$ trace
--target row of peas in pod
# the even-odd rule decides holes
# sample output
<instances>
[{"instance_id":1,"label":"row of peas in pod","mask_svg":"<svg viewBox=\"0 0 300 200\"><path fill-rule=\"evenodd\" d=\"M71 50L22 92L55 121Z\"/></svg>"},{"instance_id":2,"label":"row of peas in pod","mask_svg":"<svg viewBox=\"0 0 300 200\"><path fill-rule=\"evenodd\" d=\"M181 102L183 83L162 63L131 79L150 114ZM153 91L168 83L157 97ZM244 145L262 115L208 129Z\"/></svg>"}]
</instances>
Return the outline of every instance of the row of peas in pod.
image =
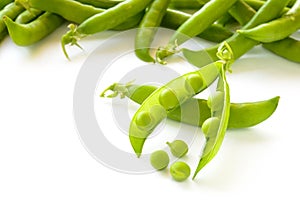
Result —
<instances>
[{"instance_id":1,"label":"row of peas in pod","mask_svg":"<svg viewBox=\"0 0 300 200\"><path fill-rule=\"evenodd\" d=\"M18 0L14 2L7 0L1 2L0 38L4 38L7 32L16 44L24 46L31 45L41 40L63 24L68 23L69 31L61 37L62 51L69 60L67 45L75 45L79 47L79 40L101 31L110 30L120 31L138 27L135 38L135 55L144 62L167 64L170 57L181 52L188 62L200 69L183 75L158 88L150 85L140 85L115 83L108 87L100 96L104 97L128 97L141 105L133 117L129 128L129 140L134 151L139 158L142 154L143 147L147 138L161 121L167 117L171 119L201 127L206 141L199 161L193 175L193 180L202 168L208 164L215 156L219 150L228 128L243 128L253 126L264 121L271 116L276 109L280 97L275 97L267 100L247 103L231 103L229 86L226 76L233 62L257 45L261 45L266 49L282 57L294 62L300 62L300 43L293 35L300 27L300 0L179 0L42 0ZM156 34L157 27L173 28L175 32L170 38L167 45L159 47L155 50L149 48ZM200 50L192 50L180 47L192 37L198 37L217 43L213 46ZM207 100L193 98L214 83L217 85L214 93ZM183 166L179 163L179 166L171 167L171 174L175 174ZM158 156L158 166L163 164L163 157ZM182 115L181 111L191 109L188 115ZM192 105L199 105L196 111ZM185 172L191 171L185 167ZM187 176L183 180L189 177L189 172Z\"/></svg>"}]
</instances>

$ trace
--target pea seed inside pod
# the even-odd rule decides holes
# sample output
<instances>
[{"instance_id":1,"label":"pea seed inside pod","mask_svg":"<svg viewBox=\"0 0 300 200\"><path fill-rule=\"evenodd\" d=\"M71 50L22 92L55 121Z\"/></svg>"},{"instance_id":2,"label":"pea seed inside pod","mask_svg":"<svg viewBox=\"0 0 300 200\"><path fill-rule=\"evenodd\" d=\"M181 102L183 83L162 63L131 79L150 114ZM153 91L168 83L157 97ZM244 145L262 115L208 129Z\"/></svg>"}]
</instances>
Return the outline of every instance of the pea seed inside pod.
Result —
<instances>
[{"instance_id":1,"label":"pea seed inside pod","mask_svg":"<svg viewBox=\"0 0 300 200\"><path fill-rule=\"evenodd\" d=\"M212 117L210 118L209 118L203 122L202 127L202 131L206 137L210 137L209 133L216 133L219 127L220 121L221 120L217 117Z\"/></svg>"},{"instance_id":2,"label":"pea seed inside pod","mask_svg":"<svg viewBox=\"0 0 300 200\"><path fill-rule=\"evenodd\" d=\"M213 111L218 111L222 109L223 107L224 97L224 93L220 91L217 91L217 92L209 96L207 103L208 107Z\"/></svg>"},{"instance_id":3,"label":"pea seed inside pod","mask_svg":"<svg viewBox=\"0 0 300 200\"><path fill-rule=\"evenodd\" d=\"M180 158L186 155L188 151L188 146L184 141L180 140L175 140L172 142L166 142L166 143L169 147L172 154L173 155L176 157Z\"/></svg>"},{"instance_id":4,"label":"pea seed inside pod","mask_svg":"<svg viewBox=\"0 0 300 200\"><path fill-rule=\"evenodd\" d=\"M160 95L159 96L159 101L162 106L167 110L171 110L175 108L179 105L179 102L176 95L171 89L167 88L166 88L162 90Z\"/></svg>"},{"instance_id":5,"label":"pea seed inside pod","mask_svg":"<svg viewBox=\"0 0 300 200\"><path fill-rule=\"evenodd\" d=\"M186 80L186 84L185 86L188 91L190 91L190 87L191 88L194 90L191 92L196 93L198 93L202 88L204 84L203 78L202 78L201 74L197 73L198 74L191 74L187 76Z\"/></svg>"},{"instance_id":6,"label":"pea seed inside pod","mask_svg":"<svg viewBox=\"0 0 300 200\"><path fill-rule=\"evenodd\" d=\"M173 163L170 168L170 173L174 180L182 182L180 181L182 181L186 180L190 175L190 168L185 162L179 161L174 163Z\"/></svg>"},{"instance_id":7,"label":"pea seed inside pod","mask_svg":"<svg viewBox=\"0 0 300 200\"><path fill-rule=\"evenodd\" d=\"M138 113L136 117L136 123L139 128L147 128L151 126L152 122L152 118L149 112L145 111L141 111L143 112Z\"/></svg>"},{"instance_id":8,"label":"pea seed inside pod","mask_svg":"<svg viewBox=\"0 0 300 200\"><path fill-rule=\"evenodd\" d=\"M153 152L150 157L150 162L153 168L158 169L156 170L161 170L166 168L168 166L169 162L169 158L168 154L164 151L163 150L159 150L154 152Z\"/></svg>"}]
</instances>

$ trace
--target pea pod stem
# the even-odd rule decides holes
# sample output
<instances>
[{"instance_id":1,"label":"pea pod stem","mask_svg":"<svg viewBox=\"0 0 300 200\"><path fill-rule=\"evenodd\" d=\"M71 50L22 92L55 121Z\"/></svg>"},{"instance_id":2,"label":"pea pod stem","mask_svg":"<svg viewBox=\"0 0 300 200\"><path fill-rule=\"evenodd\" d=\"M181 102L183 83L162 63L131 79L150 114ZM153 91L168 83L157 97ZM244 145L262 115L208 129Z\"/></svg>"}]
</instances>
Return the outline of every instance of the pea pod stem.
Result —
<instances>
[{"instance_id":1,"label":"pea pod stem","mask_svg":"<svg viewBox=\"0 0 300 200\"><path fill-rule=\"evenodd\" d=\"M62 36L61 41L61 45L63 49L65 55L69 60L65 47L67 44L79 46L77 41L84 37L92 34L110 29L126 21L130 17L132 17L141 12L153 1L151 0L129 0L122 2L111 8L104 11L104 12L96 14L82 22L78 27L74 26L64 35Z\"/></svg>"}]
</instances>

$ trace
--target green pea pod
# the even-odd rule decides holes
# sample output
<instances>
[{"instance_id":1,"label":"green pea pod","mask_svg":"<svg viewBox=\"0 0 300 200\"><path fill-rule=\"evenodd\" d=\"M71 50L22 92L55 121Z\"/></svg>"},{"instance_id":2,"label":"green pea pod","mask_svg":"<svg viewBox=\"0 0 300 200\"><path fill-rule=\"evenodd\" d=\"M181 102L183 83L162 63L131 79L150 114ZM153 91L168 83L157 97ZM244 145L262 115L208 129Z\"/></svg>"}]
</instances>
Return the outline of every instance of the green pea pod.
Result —
<instances>
[{"instance_id":1,"label":"green pea pod","mask_svg":"<svg viewBox=\"0 0 300 200\"><path fill-rule=\"evenodd\" d=\"M171 0L171 2L169 6L170 8L179 10L186 9L197 9L197 10L199 9L209 1L210 0Z\"/></svg>"},{"instance_id":2,"label":"green pea pod","mask_svg":"<svg viewBox=\"0 0 300 200\"><path fill-rule=\"evenodd\" d=\"M13 0L0 0L0 10L1 10L7 5L13 2Z\"/></svg>"},{"instance_id":3,"label":"green pea pod","mask_svg":"<svg viewBox=\"0 0 300 200\"><path fill-rule=\"evenodd\" d=\"M294 62L300 63L300 41L289 37L282 40L275 42L262 44L264 45L262 46L275 54Z\"/></svg>"},{"instance_id":4,"label":"green pea pod","mask_svg":"<svg viewBox=\"0 0 300 200\"><path fill-rule=\"evenodd\" d=\"M254 126L264 121L270 117L275 111L278 105L279 98L278 96L273 98L262 101L253 102L237 103L231 103L230 108L230 116L228 124L228 128L246 128ZM181 106L171 111L167 114L169 119L188 124L201 127L204 121L211 116L211 111L207 104L207 100L203 99L199 99L191 98L191 99L182 104ZM121 84L115 83L107 88L100 96L112 98L118 95L122 98L127 97L138 104L142 104L146 99L149 96L158 88L151 85L141 85L125 84ZM105 96L109 90L112 94ZM195 111L195 104L198 109L198 111ZM184 115L182 114L182 110L184 111Z\"/></svg>"},{"instance_id":5,"label":"green pea pod","mask_svg":"<svg viewBox=\"0 0 300 200\"><path fill-rule=\"evenodd\" d=\"M191 16L188 20L181 25L171 37L166 47L162 47L158 49L156 54L157 56L157 60L163 62L164 58L173 54L177 52L177 47L185 42L191 38L201 33L206 29L218 19L225 14L228 10L237 0L213 0L215 1L210 1L206 4L198 11Z\"/></svg>"},{"instance_id":6,"label":"green pea pod","mask_svg":"<svg viewBox=\"0 0 300 200\"><path fill-rule=\"evenodd\" d=\"M170 2L170 0L154 0L150 6L148 7L147 11L142 20L136 34L135 41L135 53L137 57L143 61L148 62L155 62L155 60L150 54L150 47L153 40L156 32L157 32L157 27L159 27L167 8Z\"/></svg>"},{"instance_id":7,"label":"green pea pod","mask_svg":"<svg viewBox=\"0 0 300 200\"><path fill-rule=\"evenodd\" d=\"M38 17L43 13L43 11L36 9L31 9L30 11L28 10L23 11L22 13L18 15L18 16L15 20L16 23L21 24L26 24L34 20Z\"/></svg>"},{"instance_id":8,"label":"green pea pod","mask_svg":"<svg viewBox=\"0 0 300 200\"><path fill-rule=\"evenodd\" d=\"M152 132L155 128L163 119L167 117L167 113L173 110L182 104L196 94L202 91L208 87L217 77L219 73L219 67L221 60L216 62L208 65L196 71L188 73L173 80L153 92L142 104L131 120L129 132L129 138L132 146L134 150L138 157L141 155L144 143L147 138Z\"/></svg>"},{"instance_id":9,"label":"green pea pod","mask_svg":"<svg viewBox=\"0 0 300 200\"><path fill-rule=\"evenodd\" d=\"M216 91L216 95L211 98L211 118L209 118L203 123L202 130L205 135L206 141L202 154L201 158L194 173L193 178L194 179L200 170L210 162L215 156L219 150L224 138L228 123L230 114L230 93L228 84L226 79L225 70L226 64L220 69L220 74L218 82L217 90Z\"/></svg>"},{"instance_id":10,"label":"green pea pod","mask_svg":"<svg viewBox=\"0 0 300 200\"><path fill-rule=\"evenodd\" d=\"M277 41L283 39L287 37L298 30L300 27L300 0L298 0L290 10L283 16L282 17L267 23L262 24L250 29L244 30L238 30L239 33L245 36L254 40L266 43Z\"/></svg>"},{"instance_id":11,"label":"green pea pod","mask_svg":"<svg viewBox=\"0 0 300 200\"><path fill-rule=\"evenodd\" d=\"M233 33L229 30L225 28L218 24L213 24L197 36L198 37L214 42L221 42L233 35ZM162 21L161 25L164 27L176 30L183 23L188 20L191 16L190 14L180 11L171 9L167 9L167 11Z\"/></svg>"},{"instance_id":12,"label":"green pea pod","mask_svg":"<svg viewBox=\"0 0 300 200\"><path fill-rule=\"evenodd\" d=\"M106 8L104 9L110 8L124 1L125 0L75 0L81 3L90 5L100 8Z\"/></svg>"},{"instance_id":13,"label":"green pea pod","mask_svg":"<svg viewBox=\"0 0 300 200\"><path fill-rule=\"evenodd\" d=\"M6 16L2 17L8 29L8 31L12 39L17 45L24 46L32 45L47 36L55 30L64 22L63 18L57 15L52 13L46 12L39 17L35 20L28 24L19 24L13 21L13 20Z\"/></svg>"},{"instance_id":14,"label":"green pea pod","mask_svg":"<svg viewBox=\"0 0 300 200\"><path fill-rule=\"evenodd\" d=\"M25 10L22 6L16 5L15 3L11 3L7 5L0 11L0 19L1 19L5 16L7 16L13 19L14 19L21 13ZM7 31L6 26L3 20L0 20L0 41L7 35Z\"/></svg>"},{"instance_id":15,"label":"green pea pod","mask_svg":"<svg viewBox=\"0 0 300 200\"><path fill-rule=\"evenodd\" d=\"M256 12L250 9L245 9L245 12L253 12L253 16L247 24L243 26L243 29L248 29L257 26L257 25L271 20L278 17L282 12L282 11L286 6L289 0L269 0ZM206 65L214 61L219 60L216 54L220 44L207 48L203 50L196 50L196 51L183 48L182 52L187 61L196 66L201 67ZM237 59L243 55L255 46L259 44L259 42L248 38L244 36L239 33L237 33L230 37L226 41L230 46L232 50L234 59Z\"/></svg>"},{"instance_id":16,"label":"green pea pod","mask_svg":"<svg viewBox=\"0 0 300 200\"><path fill-rule=\"evenodd\" d=\"M69 25L70 30L66 34L62 36L61 43L62 48L65 55L69 60L69 58L65 48L67 44L79 46L77 42L80 39L92 34L110 29L124 22L129 18L132 17L146 9L146 8L153 0L129 0L122 2L111 8L104 11L104 12L96 14L82 22L78 27L73 24Z\"/></svg>"}]
</instances>

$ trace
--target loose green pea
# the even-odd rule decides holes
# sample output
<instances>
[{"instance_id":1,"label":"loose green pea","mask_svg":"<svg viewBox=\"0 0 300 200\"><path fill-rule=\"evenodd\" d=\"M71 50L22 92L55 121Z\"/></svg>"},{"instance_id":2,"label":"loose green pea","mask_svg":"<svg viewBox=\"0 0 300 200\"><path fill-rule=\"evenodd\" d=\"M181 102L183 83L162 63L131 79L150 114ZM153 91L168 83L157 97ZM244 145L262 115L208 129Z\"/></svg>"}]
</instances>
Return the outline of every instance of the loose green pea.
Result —
<instances>
[{"instance_id":1,"label":"loose green pea","mask_svg":"<svg viewBox=\"0 0 300 200\"><path fill-rule=\"evenodd\" d=\"M180 158L186 155L188 151L188 146L184 141L180 140L174 140L174 141L170 143L171 142L166 142L166 143L170 148L171 153L176 157Z\"/></svg>"},{"instance_id":2,"label":"loose green pea","mask_svg":"<svg viewBox=\"0 0 300 200\"><path fill-rule=\"evenodd\" d=\"M213 129L217 129L219 128L219 124L220 122L219 118L215 117L211 117L209 118L203 122L202 127L202 131L206 137L209 137L209 133L211 132L214 133L217 131Z\"/></svg>"},{"instance_id":3,"label":"loose green pea","mask_svg":"<svg viewBox=\"0 0 300 200\"><path fill-rule=\"evenodd\" d=\"M162 106L167 110L171 110L175 108L179 103L179 102L176 95L175 94L171 89L170 89L167 88L162 91L161 92L160 96L159 97L159 101Z\"/></svg>"},{"instance_id":4,"label":"loose green pea","mask_svg":"<svg viewBox=\"0 0 300 200\"><path fill-rule=\"evenodd\" d=\"M170 168L170 173L174 180L181 182L182 181L186 180L190 175L190 168L185 162L179 161L174 163L173 163Z\"/></svg>"},{"instance_id":5,"label":"loose green pea","mask_svg":"<svg viewBox=\"0 0 300 200\"><path fill-rule=\"evenodd\" d=\"M208 107L213 111L218 111L222 109L222 107L224 99L224 93L220 91L218 91L216 92L210 96L209 97L207 103Z\"/></svg>"},{"instance_id":6,"label":"loose green pea","mask_svg":"<svg viewBox=\"0 0 300 200\"><path fill-rule=\"evenodd\" d=\"M187 89L192 88L194 93L198 93L201 89L203 87L204 83L202 76L199 74L191 74L187 77L186 81L187 85L186 84Z\"/></svg>"},{"instance_id":7,"label":"loose green pea","mask_svg":"<svg viewBox=\"0 0 300 200\"><path fill-rule=\"evenodd\" d=\"M150 113L146 111L142 111L144 112L141 112L137 115L136 120L136 124L141 128L146 128L150 126L152 121L152 119Z\"/></svg>"},{"instance_id":8,"label":"loose green pea","mask_svg":"<svg viewBox=\"0 0 300 200\"><path fill-rule=\"evenodd\" d=\"M169 157L167 153L165 151L161 150L156 150L158 151L153 152L150 157L150 162L153 167L154 168L158 170L160 170L164 169L168 166L169 162Z\"/></svg>"}]
</instances>

